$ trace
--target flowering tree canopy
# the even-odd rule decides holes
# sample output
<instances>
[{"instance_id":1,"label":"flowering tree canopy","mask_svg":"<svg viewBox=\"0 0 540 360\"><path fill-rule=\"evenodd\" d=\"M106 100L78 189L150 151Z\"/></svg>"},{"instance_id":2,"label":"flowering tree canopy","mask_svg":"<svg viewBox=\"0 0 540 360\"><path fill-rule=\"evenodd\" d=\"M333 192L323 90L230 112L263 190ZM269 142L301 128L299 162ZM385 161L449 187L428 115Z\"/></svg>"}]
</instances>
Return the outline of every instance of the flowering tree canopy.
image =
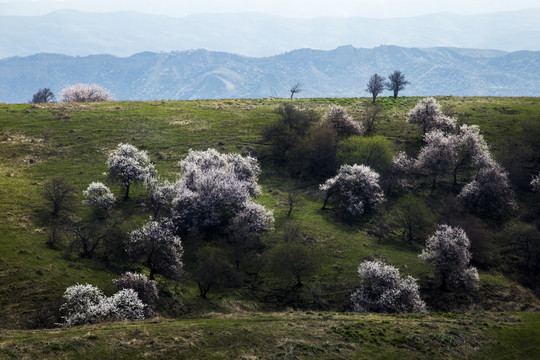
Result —
<instances>
[{"instance_id":1,"label":"flowering tree canopy","mask_svg":"<svg viewBox=\"0 0 540 360\"><path fill-rule=\"evenodd\" d=\"M181 273L183 265L182 260L183 248L179 237L175 235L173 225L169 220L166 219L159 222L155 221L149 222L141 228L130 232L130 240L128 244L128 253L132 255L136 258L142 258L145 265L149 267L150 271L150 279L154 279L154 274L160 274L171 278L175 278Z\"/></svg>"},{"instance_id":2,"label":"flowering tree canopy","mask_svg":"<svg viewBox=\"0 0 540 360\"><path fill-rule=\"evenodd\" d=\"M507 173L499 163L492 161L480 169L474 180L464 186L458 195L465 203L469 207L473 210L482 215L497 218L504 218L508 213L516 208L515 196L510 184Z\"/></svg>"},{"instance_id":3,"label":"flowering tree canopy","mask_svg":"<svg viewBox=\"0 0 540 360\"><path fill-rule=\"evenodd\" d=\"M61 305L60 310L63 314L63 321L61 325L67 327L86 324L92 324L106 319L111 320L140 320L144 319L144 310L145 306L137 296L137 293L132 289L124 289L119 291L109 298L105 296L101 290L94 286L89 284L83 285L77 284L66 289L63 297L65 302Z\"/></svg>"},{"instance_id":4,"label":"flowering tree canopy","mask_svg":"<svg viewBox=\"0 0 540 360\"><path fill-rule=\"evenodd\" d=\"M105 211L110 209L115 205L116 199L114 195L107 186L100 182L92 182L87 189L82 192L85 197L84 204L99 210Z\"/></svg>"},{"instance_id":5,"label":"flowering tree canopy","mask_svg":"<svg viewBox=\"0 0 540 360\"><path fill-rule=\"evenodd\" d=\"M473 290L478 288L478 273L475 267L469 265L472 256L470 252L470 242L464 230L458 227L452 227L448 225L440 225L438 230L426 241L426 247L419 256L423 260L433 265L436 272L436 277L440 282L443 290L462 287Z\"/></svg>"},{"instance_id":6,"label":"flowering tree canopy","mask_svg":"<svg viewBox=\"0 0 540 360\"><path fill-rule=\"evenodd\" d=\"M454 130L456 126L456 120L452 118L445 116L440 109L440 106L436 100L432 97L428 97L419 101L409 113L408 121L411 123L416 123L421 126L424 134L431 130L437 129L446 132Z\"/></svg>"},{"instance_id":7,"label":"flowering tree canopy","mask_svg":"<svg viewBox=\"0 0 540 360\"><path fill-rule=\"evenodd\" d=\"M353 164L355 165L342 165L339 170L337 175L329 179L323 184L319 186L320 190L326 193L323 209L325 209L328 200L332 197L337 197L339 206L342 210L351 215L362 215L366 210L375 209L383 202L384 198L383 192L379 184L379 174L374 171L368 166Z\"/></svg>"},{"instance_id":8,"label":"flowering tree canopy","mask_svg":"<svg viewBox=\"0 0 540 360\"><path fill-rule=\"evenodd\" d=\"M339 136L342 137L353 135L362 135L365 131L363 126L360 122L355 122L344 107L340 106L331 106L329 110L325 113L322 119L324 125L334 129Z\"/></svg>"},{"instance_id":9,"label":"flowering tree canopy","mask_svg":"<svg viewBox=\"0 0 540 360\"><path fill-rule=\"evenodd\" d=\"M129 198L129 189L131 184L138 181L142 181L154 173L154 167L150 162L148 155L145 150L138 150L134 145L120 143L114 151L109 154L107 161L109 176L119 181L122 187L126 188L125 199Z\"/></svg>"},{"instance_id":10,"label":"flowering tree canopy","mask_svg":"<svg viewBox=\"0 0 540 360\"><path fill-rule=\"evenodd\" d=\"M437 178L443 174L450 171L455 163L457 158L456 136L452 135L446 134L440 130L433 130L425 134L424 139L426 143L421 149L415 164L416 169L425 169L432 175L432 189L435 188Z\"/></svg>"},{"instance_id":11,"label":"flowering tree canopy","mask_svg":"<svg viewBox=\"0 0 540 360\"><path fill-rule=\"evenodd\" d=\"M361 287L351 295L354 310L358 312L410 313L426 312L425 304L420 297L418 284L414 278L410 276L404 279L400 276L399 270L394 267L378 261L365 261L359 266L358 271L361 278Z\"/></svg>"},{"instance_id":12,"label":"flowering tree canopy","mask_svg":"<svg viewBox=\"0 0 540 360\"><path fill-rule=\"evenodd\" d=\"M67 87L61 90L60 97L60 102L93 102L110 101L114 101L113 95L107 90L103 87L95 84L81 84L79 83L74 85Z\"/></svg>"},{"instance_id":13,"label":"flowering tree canopy","mask_svg":"<svg viewBox=\"0 0 540 360\"><path fill-rule=\"evenodd\" d=\"M175 184L172 183L166 180L161 180L154 176L149 176L143 181L146 189L146 197L144 203L144 207L152 213L154 221L161 217L170 217L170 214L172 206L172 202L175 196Z\"/></svg>"},{"instance_id":14,"label":"flowering tree canopy","mask_svg":"<svg viewBox=\"0 0 540 360\"><path fill-rule=\"evenodd\" d=\"M262 229L273 222L273 216L267 212L261 207L252 203L251 198L260 194L260 188L257 183L257 178L260 172L260 168L256 160L250 156L244 157L237 154L221 154L212 148L205 151L190 151L189 155L179 163L183 171L176 186L176 195L173 201L173 221L178 228L183 230L196 229L204 231L227 227L233 219L243 213L249 213L249 216L259 215L259 220L251 219L254 223L265 224L254 228Z\"/></svg>"}]
</instances>

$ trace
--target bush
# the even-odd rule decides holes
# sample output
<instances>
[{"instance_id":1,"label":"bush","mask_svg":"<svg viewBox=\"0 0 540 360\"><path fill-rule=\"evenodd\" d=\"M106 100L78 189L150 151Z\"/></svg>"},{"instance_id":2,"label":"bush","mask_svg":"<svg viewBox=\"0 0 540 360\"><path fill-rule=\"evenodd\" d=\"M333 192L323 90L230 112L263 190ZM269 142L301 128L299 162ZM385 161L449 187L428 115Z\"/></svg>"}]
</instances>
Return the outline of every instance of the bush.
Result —
<instances>
[{"instance_id":1,"label":"bush","mask_svg":"<svg viewBox=\"0 0 540 360\"><path fill-rule=\"evenodd\" d=\"M337 156L339 164L361 164L369 166L380 174L385 174L389 172L392 166L392 161L393 155L391 142L384 136L363 137L357 136L353 136L339 143Z\"/></svg>"},{"instance_id":2,"label":"bush","mask_svg":"<svg viewBox=\"0 0 540 360\"><path fill-rule=\"evenodd\" d=\"M407 313L413 313L426 312L425 303L420 299L419 288L415 279L409 276L403 280L400 276L399 270L391 266L378 261L365 261L359 266L358 271L361 278L361 287L351 295L354 311L359 312Z\"/></svg>"},{"instance_id":3,"label":"bush","mask_svg":"<svg viewBox=\"0 0 540 360\"><path fill-rule=\"evenodd\" d=\"M318 119L314 112L306 110L300 110L291 104L286 103L279 106L274 112L279 115L279 119L264 129L263 134L264 139L271 143L272 157L275 162L282 163L286 161L289 152L308 132L311 127L315 124Z\"/></svg>"},{"instance_id":4,"label":"bush","mask_svg":"<svg viewBox=\"0 0 540 360\"><path fill-rule=\"evenodd\" d=\"M332 175L336 169L337 137L337 133L331 128L322 126L318 126L311 129L307 135L299 140L294 147L289 153L288 160L290 169L293 174L298 174L305 177L312 177L318 179L322 179Z\"/></svg>"},{"instance_id":5,"label":"bush","mask_svg":"<svg viewBox=\"0 0 540 360\"><path fill-rule=\"evenodd\" d=\"M109 91L102 87L98 85L94 84L78 84L70 86L63 89L60 94L60 101L65 103L74 102L95 102L110 101L114 101L114 97Z\"/></svg>"},{"instance_id":6,"label":"bush","mask_svg":"<svg viewBox=\"0 0 540 360\"><path fill-rule=\"evenodd\" d=\"M137 294L139 299L144 303L150 305L155 303L158 299L158 290L156 285L156 281L149 279L146 275L138 273L126 272L122 277L114 280L113 281L116 286L118 290L127 289L133 289Z\"/></svg>"},{"instance_id":7,"label":"bush","mask_svg":"<svg viewBox=\"0 0 540 360\"><path fill-rule=\"evenodd\" d=\"M229 285L233 285L238 282L237 274L229 264L227 261L225 252L219 248L208 246L204 246L197 251L196 256L196 261L191 272L192 277L196 282L198 286L200 297L206 299L209 291L220 289Z\"/></svg>"},{"instance_id":8,"label":"bush","mask_svg":"<svg viewBox=\"0 0 540 360\"><path fill-rule=\"evenodd\" d=\"M361 123L354 121L345 108L341 106L331 106L329 110L325 113L322 119L324 125L334 130L341 137L346 137L352 135L361 135L366 131Z\"/></svg>"},{"instance_id":9,"label":"bush","mask_svg":"<svg viewBox=\"0 0 540 360\"><path fill-rule=\"evenodd\" d=\"M316 273L320 266L320 262L316 253L312 246L296 242L289 242L287 243L279 244L269 252L269 266L271 271L277 275L291 277L296 280L296 287L300 287L303 285L302 281L307 277Z\"/></svg>"}]
</instances>

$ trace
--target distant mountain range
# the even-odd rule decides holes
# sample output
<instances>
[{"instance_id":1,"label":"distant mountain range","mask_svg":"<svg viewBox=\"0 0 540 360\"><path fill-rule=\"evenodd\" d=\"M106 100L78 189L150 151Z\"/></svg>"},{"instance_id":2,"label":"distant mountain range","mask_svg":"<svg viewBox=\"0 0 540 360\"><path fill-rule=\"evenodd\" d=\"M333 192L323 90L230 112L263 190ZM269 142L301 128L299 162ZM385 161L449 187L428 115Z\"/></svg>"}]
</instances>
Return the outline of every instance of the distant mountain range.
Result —
<instances>
[{"instance_id":1,"label":"distant mountain range","mask_svg":"<svg viewBox=\"0 0 540 360\"><path fill-rule=\"evenodd\" d=\"M0 16L0 58L30 55L43 52L80 56L96 54L109 54L117 56L128 56L145 51L178 51L203 48L212 51L219 51L257 57L270 56L301 48L328 50L344 45L367 48L389 45L408 47L447 47L495 49L507 51L540 50L540 8L519 11L470 15L444 13L397 19L374 19L357 17L297 19L253 13L235 14L200 14L179 18L130 12L92 13L64 10L40 16Z\"/></svg>"},{"instance_id":2,"label":"distant mountain range","mask_svg":"<svg viewBox=\"0 0 540 360\"><path fill-rule=\"evenodd\" d=\"M401 94L406 95L445 95L540 96L540 52L522 51L510 53L499 51L445 48L432 48L424 49L383 46L372 49L365 49L344 46L330 51L303 49L265 58L252 58L227 53L199 50L165 53L144 52L125 58L108 55L96 55L81 57L51 54L39 54L26 57L14 57L0 60L0 102L27 102L39 88L48 87L57 95L65 86L77 83L97 83L107 88L120 100L144 100L177 99L288 97L290 85L297 82L303 83L303 91L299 95L307 97L345 97L368 96L365 90L367 81L372 74L377 73L386 76L396 69L400 69L411 83Z\"/></svg>"}]
</instances>

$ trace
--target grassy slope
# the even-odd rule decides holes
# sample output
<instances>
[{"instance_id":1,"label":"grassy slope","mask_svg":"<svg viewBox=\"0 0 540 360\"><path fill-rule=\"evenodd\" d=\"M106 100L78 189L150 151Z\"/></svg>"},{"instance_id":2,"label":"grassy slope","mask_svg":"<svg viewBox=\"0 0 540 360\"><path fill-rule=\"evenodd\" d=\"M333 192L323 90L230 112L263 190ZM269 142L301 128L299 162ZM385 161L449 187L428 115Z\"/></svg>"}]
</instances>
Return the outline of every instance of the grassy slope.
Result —
<instances>
[{"instance_id":1,"label":"grassy slope","mask_svg":"<svg viewBox=\"0 0 540 360\"><path fill-rule=\"evenodd\" d=\"M118 275L93 262L66 257L62 251L50 249L45 245L47 208L41 197L41 186L50 176L65 175L82 191L91 181L104 180L106 154L120 142L128 142L147 151L163 176L174 179L177 169L176 164L190 148L203 149L214 147L220 150L240 152L261 147L260 129L277 116L271 112L282 100L220 100L189 102L125 102L77 105L67 104L52 104L44 106L20 105L0 105L0 214L0 307L0 327L13 328L24 326L27 316L42 304L60 295L66 287L78 282L96 284L110 294L113 290L110 280ZM336 299L346 297L357 282L356 267L365 256L383 256L402 270L417 277L426 275L430 269L417 259L419 249L398 243L381 243L365 234L362 223L347 225L335 222L328 213L320 211L320 200L307 191L301 209L292 216L304 224L305 232L316 238L325 255L323 269L315 283ZM540 112L540 98L458 98L448 97L438 99L444 105L454 105L467 122L480 125L493 151L503 162L512 163L517 154L525 154L519 160L523 163L531 162L527 143L521 141ZM380 100L385 108L386 119L377 125L377 134L385 135L393 141L396 150L416 148L421 134L417 128L405 122L406 112L414 106L418 98L401 98L396 101L385 98ZM275 211L277 230L285 220L285 209L279 204L288 185L275 169L265 168L261 179L263 194L259 201ZM359 106L367 103L367 99L301 99L293 101L297 105L318 109L321 113L331 104L342 104L358 116ZM510 282L500 275L483 273L481 277L487 287L511 286ZM134 211L133 226L141 222L144 216L141 211ZM503 298L509 299L516 294L507 288ZM134 189L132 202L141 193L140 189ZM273 242L279 235L270 235L266 241ZM113 190L119 194L119 189L113 185ZM193 297L188 291L184 296Z\"/></svg>"},{"instance_id":2,"label":"grassy slope","mask_svg":"<svg viewBox=\"0 0 540 360\"><path fill-rule=\"evenodd\" d=\"M318 313L285 312L281 313L237 313L233 315L211 314L205 318L176 320L157 319L131 323L111 323L65 329L37 331L1 331L0 358L39 359L136 359L140 358L211 359L338 359L365 358L404 359L408 358L423 359L455 358L532 359L540 350L540 344L537 340L540 333L540 315L536 313L502 314L476 313L458 315L450 314L393 316L372 314L364 315L341 313Z\"/></svg>"}]
</instances>

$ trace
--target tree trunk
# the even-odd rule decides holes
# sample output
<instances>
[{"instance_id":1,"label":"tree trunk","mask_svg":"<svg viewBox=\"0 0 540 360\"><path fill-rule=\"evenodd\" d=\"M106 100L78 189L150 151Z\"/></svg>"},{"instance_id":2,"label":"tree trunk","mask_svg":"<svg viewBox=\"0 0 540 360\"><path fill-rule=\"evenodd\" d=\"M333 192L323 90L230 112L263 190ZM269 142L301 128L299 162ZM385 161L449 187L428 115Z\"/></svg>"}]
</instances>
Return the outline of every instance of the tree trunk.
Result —
<instances>
[{"instance_id":1,"label":"tree trunk","mask_svg":"<svg viewBox=\"0 0 540 360\"><path fill-rule=\"evenodd\" d=\"M126 191L124 199L124 201L128 200L129 196L129 192L130 186L129 183L126 187Z\"/></svg>"}]
</instances>

